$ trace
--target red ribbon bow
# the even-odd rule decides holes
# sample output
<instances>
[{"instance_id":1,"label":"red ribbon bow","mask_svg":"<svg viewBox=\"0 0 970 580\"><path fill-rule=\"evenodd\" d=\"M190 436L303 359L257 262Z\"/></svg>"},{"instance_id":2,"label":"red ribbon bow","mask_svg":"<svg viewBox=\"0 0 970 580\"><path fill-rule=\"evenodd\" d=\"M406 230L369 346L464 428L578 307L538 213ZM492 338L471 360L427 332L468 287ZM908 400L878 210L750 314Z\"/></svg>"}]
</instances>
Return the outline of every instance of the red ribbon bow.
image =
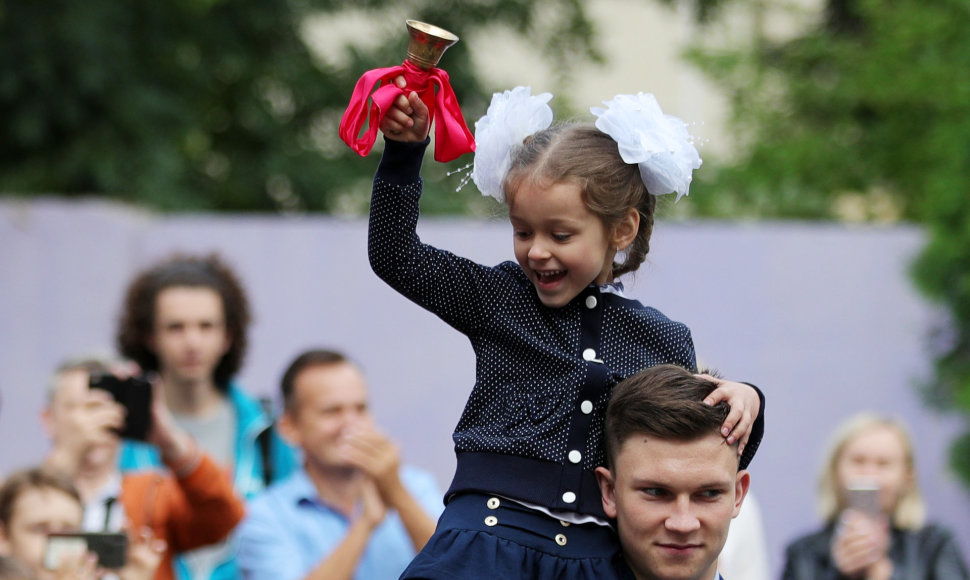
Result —
<instances>
[{"instance_id":1,"label":"red ribbon bow","mask_svg":"<svg viewBox=\"0 0 970 580\"><path fill-rule=\"evenodd\" d=\"M339 133L342 140L361 156L367 155L374 145L379 125L396 98L406 93L391 81L403 73L408 91L416 91L429 110L430 120L434 120L436 112L440 115L435 125L435 161L448 162L475 150L474 138L464 121L458 102L445 71L436 67L425 71L406 60L402 65L368 71L358 80L349 104L340 122ZM366 120L368 126L365 134L360 134ZM368 98L372 103L368 107Z\"/></svg>"}]
</instances>

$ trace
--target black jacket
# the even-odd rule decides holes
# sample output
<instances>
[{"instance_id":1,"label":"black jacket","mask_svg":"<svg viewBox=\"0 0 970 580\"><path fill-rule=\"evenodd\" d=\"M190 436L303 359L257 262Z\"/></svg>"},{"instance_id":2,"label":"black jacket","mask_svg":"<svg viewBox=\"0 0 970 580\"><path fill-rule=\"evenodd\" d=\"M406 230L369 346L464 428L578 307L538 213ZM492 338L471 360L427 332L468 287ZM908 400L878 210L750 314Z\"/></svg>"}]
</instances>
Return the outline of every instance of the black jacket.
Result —
<instances>
[{"instance_id":1,"label":"black jacket","mask_svg":"<svg viewBox=\"0 0 970 580\"><path fill-rule=\"evenodd\" d=\"M893 565L892 580L969 580L970 574L951 533L940 526L928 525L915 532L892 529L889 555ZM837 572L831 557L831 547L835 525L830 525L820 531L800 538L787 547L783 580L849 580Z\"/></svg>"}]
</instances>

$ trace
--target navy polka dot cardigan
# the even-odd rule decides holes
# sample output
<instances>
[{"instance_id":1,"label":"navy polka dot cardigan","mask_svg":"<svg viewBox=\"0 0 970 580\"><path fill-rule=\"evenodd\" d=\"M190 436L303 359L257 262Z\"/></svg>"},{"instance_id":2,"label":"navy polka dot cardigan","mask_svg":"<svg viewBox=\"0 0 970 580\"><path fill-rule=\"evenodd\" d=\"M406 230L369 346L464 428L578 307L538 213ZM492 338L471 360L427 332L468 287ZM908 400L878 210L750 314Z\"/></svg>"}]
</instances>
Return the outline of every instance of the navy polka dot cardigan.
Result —
<instances>
[{"instance_id":1,"label":"navy polka dot cardigan","mask_svg":"<svg viewBox=\"0 0 970 580\"><path fill-rule=\"evenodd\" d=\"M695 370L695 353L689 329L652 308L591 286L561 309L544 306L518 263L508 261L491 268L422 243L416 232L422 183L419 170L427 143L403 143L387 140L384 154L375 178L370 215L368 250L373 271L401 294L433 313L469 338L476 356L476 382L453 436L457 455L457 470L447 495L471 491L506 496L549 508L604 517L594 469L605 462L602 449L603 415L613 386L620 380L652 365L671 363ZM742 460L746 465L759 444L763 427L763 412L759 417Z\"/></svg>"}]
</instances>

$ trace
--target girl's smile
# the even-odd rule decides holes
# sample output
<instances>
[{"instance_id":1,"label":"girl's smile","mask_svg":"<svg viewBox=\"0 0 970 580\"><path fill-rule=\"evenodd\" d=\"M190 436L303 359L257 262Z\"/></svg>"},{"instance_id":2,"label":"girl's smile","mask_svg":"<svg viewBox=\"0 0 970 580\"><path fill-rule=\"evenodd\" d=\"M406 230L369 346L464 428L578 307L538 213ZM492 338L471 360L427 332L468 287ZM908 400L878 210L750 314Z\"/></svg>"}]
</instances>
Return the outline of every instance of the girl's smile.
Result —
<instances>
[{"instance_id":1,"label":"girl's smile","mask_svg":"<svg viewBox=\"0 0 970 580\"><path fill-rule=\"evenodd\" d=\"M517 261L534 285L543 304L552 307L564 306L591 283L603 284L612 281L612 262L615 250L601 219L587 208L583 200L580 185L568 182L558 183L548 186L525 179L509 200L510 215L514 236L514 249Z\"/></svg>"}]
</instances>

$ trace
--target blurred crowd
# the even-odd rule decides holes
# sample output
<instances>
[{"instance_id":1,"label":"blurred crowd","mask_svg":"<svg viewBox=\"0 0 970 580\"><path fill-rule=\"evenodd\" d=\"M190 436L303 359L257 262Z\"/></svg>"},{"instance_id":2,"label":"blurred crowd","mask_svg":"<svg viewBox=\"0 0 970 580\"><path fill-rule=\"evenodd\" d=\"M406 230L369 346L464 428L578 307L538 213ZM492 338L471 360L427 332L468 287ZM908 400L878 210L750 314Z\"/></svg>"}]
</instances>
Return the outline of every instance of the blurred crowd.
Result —
<instances>
[{"instance_id":1,"label":"blurred crowd","mask_svg":"<svg viewBox=\"0 0 970 580\"><path fill-rule=\"evenodd\" d=\"M219 256L172 256L141 272L130 282L119 318L116 355L78 353L52 370L41 420L50 440L49 452L38 464L4 476L0 497L0 578L49 579L180 579L396 577L430 535L442 506L442 493L432 475L401 463L397 446L375 425L368 406L368 390L362 369L338 351L316 350L298 354L280 383L281 414L275 418L270 402L252 397L234 378L245 356L250 315L247 296L236 275Z\"/></svg>"},{"instance_id":2,"label":"blurred crowd","mask_svg":"<svg viewBox=\"0 0 970 580\"><path fill-rule=\"evenodd\" d=\"M363 370L343 353L322 348L295 354L278 386L279 413L268 401L254 398L234 378L244 359L250 314L246 294L237 277L219 256L174 255L150 267L132 279L121 307L117 332L117 354L72 356L51 372L41 421L50 441L49 452L34 465L4 476L0 494L0 579L79 580L98 578L139 579L395 579L432 535L443 508L442 490L429 472L401 463L399 448L375 423L368 407L368 387ZM913 449L904 426L889 418L865 414L851 419L836 435L820 484L821 530L792 542L785 555L783 579L967 579L964 558L948 530L927 522L915 474ZM758 503L749 495L723 550L720 567L725 579L768 580L769 569Z\"/></svg>"}]
</instances>

